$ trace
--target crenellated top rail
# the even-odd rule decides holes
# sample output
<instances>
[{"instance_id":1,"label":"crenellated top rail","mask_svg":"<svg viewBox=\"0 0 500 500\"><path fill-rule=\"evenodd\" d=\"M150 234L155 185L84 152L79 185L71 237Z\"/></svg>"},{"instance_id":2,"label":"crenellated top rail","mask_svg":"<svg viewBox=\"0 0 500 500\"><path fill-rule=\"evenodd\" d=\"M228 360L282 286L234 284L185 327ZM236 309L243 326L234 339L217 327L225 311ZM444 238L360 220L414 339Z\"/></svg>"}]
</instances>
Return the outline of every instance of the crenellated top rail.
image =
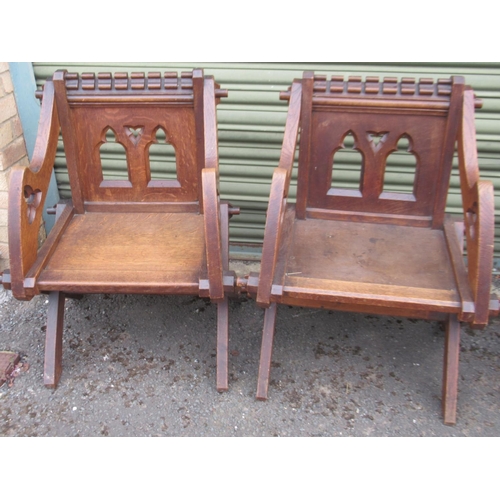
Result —
<instances>
[{"instance_id":1,"label":"crenellated top rail","mask_svg":"<svg viewBox=\"0 0 500 500\"><path fill-rule=\"evenodd\" d=\"M184 103L185 102L193 102L193 78L203 78L202 70L178 73L176 72L150 72L146 74L142 72L132 72L129 76L128 72L117 72L113 74L109 72L93 73L76 73L64 72L65 86L69 103L97 103L103 101L109 102L115 100L121 103L129 100L144 102L153 101L157 103L163 101ZM216 83L215 96L218 104L221 97L227 97L227 90L221 90L220 86ZM43 89L35 93L37 98L42 99Z\"/></svg>"},{"instance_id":2,"label":"crenellated top rail","mask_svg":"<svg viewBox=\"0 0 500 500\"><path fill-rule=\"evenodd\" d=\"M363 80L362 76L350 76L346 79L342 76L333 76L329 79L324 75L315 75L314 79L312 100L315 107L324 105L333 106L364 106L377 107L426 109L447 111L449 109L453 83L457 77L446 79L439 79L435 81L430 78L422 78L418 80L404 77L399 80L395 77L367 77ZM286 91L280 93L280 99L289 101L291 94L291 87ZM475 108L482 108L482 101L475 97Z\"/></svg>"}]
</instances>

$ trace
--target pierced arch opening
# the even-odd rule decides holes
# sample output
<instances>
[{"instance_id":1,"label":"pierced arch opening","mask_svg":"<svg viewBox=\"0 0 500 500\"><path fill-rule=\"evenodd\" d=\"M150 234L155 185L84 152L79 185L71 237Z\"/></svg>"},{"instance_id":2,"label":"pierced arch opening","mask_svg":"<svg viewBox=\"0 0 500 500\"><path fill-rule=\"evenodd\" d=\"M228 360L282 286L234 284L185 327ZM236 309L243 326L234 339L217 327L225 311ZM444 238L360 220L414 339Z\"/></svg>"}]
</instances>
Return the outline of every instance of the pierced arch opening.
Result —
<instances>
[{"instance_id":1,"label":"pierced arch opening","mask_svg":"<svg viewBox=\"0 0 500 500\"><path fill-rule=\"evenodd\" d=\"M392 153L387 157L384 175L383 191L379 198L384 199L391 199L395 198L394 194L397 194L397 199L401 199L401 194L406 201L415 201L415 191L417 170L418 160L412 149L411 139L408 135L402 135L397 144L397 150Z\"/></svg>"},{"instance_id":2,"label":"pierced arch opening","mask_svg":"<svg viewBox=\"0 0 500 500\"><path fill-rule=\"evenodd\" d=\"M327 195L337 195L358 197L362 196L361 192L363 169L364 162L362 153L356 149L356 141L353 133L349 131L344 137L342 147L334 152L332 164L332 173L330 186Z\"/></svg>"},{"instance_id":3,"label":"pierced arch opening","mask_svg":"<svg viewBox=\"0 0 500 500\"><path fill-rule=\"evenodd\" d=\"M102 180L100 187L131 187L132 185L130 181L126 150L124 146L117 141L115 131L109 126L105 132L105 141L100 145L99 152L101 164Z\"/></svg>"},{"instance_id":4,"label":"pierced arch opening","mask_svg":"<svg viewBox=\"0 0 500 500\"><path fill-rule=\"evenodd\" d=\"M163 127L158 127L156 130L154 141L149 147L149 173L150 177L148 187L181 187L178 180L176 150L170 141L167 134Z\"/></svg>"}]
</instances>

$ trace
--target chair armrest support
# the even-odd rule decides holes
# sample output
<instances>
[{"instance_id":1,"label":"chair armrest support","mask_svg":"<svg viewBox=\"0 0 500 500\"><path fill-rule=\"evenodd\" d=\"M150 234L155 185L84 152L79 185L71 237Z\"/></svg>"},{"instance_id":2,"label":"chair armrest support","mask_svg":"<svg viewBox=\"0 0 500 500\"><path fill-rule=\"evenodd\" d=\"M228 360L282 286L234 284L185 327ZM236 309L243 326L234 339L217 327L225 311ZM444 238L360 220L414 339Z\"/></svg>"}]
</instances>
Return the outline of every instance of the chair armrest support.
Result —
<instances>
[{"instance_id":1,"label":"chair armrest support","mask_svg":"<svg viewBox=\"0 0 500 500\"><path fill-rule=\"evenodd\" d=\"M494 199L493 184L489 181L478 181L470 193L463 197L464 210L468 260L468 275L475 303L475 316L471 326L481 328L487 325L489 316L491 279L493 264L494 236Z\"/></svg>"},{"instance_id":2,"label":"chair armrest support","mask_svg":"<svg viewBox=\"0 0 500 500\"><path fill-rule=\"evenodd\" d=\"M209 286L209 295L210 299L215 301L222 300L224 296L222 251L220 202L219 198L218 189L217 172L215 168L205 168L202 172L202 181L203 205L205 236L206 252Z\"/></svg>"},{"instance_id":3,"label":"chair armrest support","mask_svg":"<svg viewBox=\"0 0 500 500\"><path fill-rule=\"evenodd\" d=\"M488 323L491 279L493 264L494 230L494 202L493 183L479 180L479 173L474 118L474 96L472 90L466 90L464 94L464 101L462 125L459 131L458 146L459 165L468 258L468 276L474 299L475 307L475 314L471 326L478 328L484 327Z\"/></svg>"},{"instance_id":4,"label":"chair armrest support","mask_svg":"<svg viewBox=\"0 0 500 500\"><path fill-rule=\"evenodd\" d=\"M283 223L287 200L286 194L288 190L289 181L289 177L286 170L279 167L274 172L271 188L264 235L264 243L262 253L260 274L258 290L256 300L258 305L267 308L270 304L271 290L275 272L283 225Z\"/></svg>"},{"instance_id":5,"label":"chair armrest support","mask_svg":"<svg viewBox=\"0 0 500 500\"><path fill-rule=\"evenodd\" d=\"M57 148L60 126L55 104L53 83L49 80L44 87L39 127L33 156L29 167L15 167L11 175L9 191L9 248L10 258L11 284L13 295L19 300L30 300L33 296L25 291L23 283L25 276L37 258L38 242L38 237L43 208L49 185Z\"/></svg>"}]
</instances>

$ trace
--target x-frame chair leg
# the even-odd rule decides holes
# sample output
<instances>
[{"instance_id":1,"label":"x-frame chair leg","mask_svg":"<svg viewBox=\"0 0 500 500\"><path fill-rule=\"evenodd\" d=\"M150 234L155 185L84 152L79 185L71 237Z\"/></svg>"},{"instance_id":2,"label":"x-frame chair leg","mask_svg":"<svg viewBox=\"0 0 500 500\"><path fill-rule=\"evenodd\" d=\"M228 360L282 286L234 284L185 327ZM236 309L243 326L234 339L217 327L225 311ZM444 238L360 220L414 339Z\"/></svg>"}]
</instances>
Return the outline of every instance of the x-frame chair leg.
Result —
<instances>
[{"instance_id":1,"label":"x-frame chair leg","mask_svg":"<svg viewBox=\"0 0 500 500\"><path fill-rule=\"evenodd\" d=\"M224 299L217 304L217 361L216 387L219 392L228 391L228 353L229 331L229 313L228 298L225 293ZM222 261L223 271L228 271L229 267L229 207L227 203L223 203L220 207L221 237L222 243L221 247L222 255Z\"/></svg>"},{"instance_id":2,"label":"x-frame chair leg","mask_svg":"<svg viewBox=\"0 0 500 500\"><path fill-rule=\"evenodd\" d=\"M49 301L47 317L46 339L45 344L44 385L49 388L56 388L62 371L62 341L64 316L65 294L58 291L49 293Z\"/></svg>"},{"instance_id":3,"label":"x-frame chair leg","mask_svg":"<svg viewBox=\"0 0 500 500\"><path fill-rule=\"evenodd\" d=\"M228 321L228 297L226 296L222 302L218 303L217 334L217 378L216 387L219 392L226 391L228 390L228 332L229 328Z\"/></svg>"},{"instance_id":4,"label":"x-frame chair leg","mask_svg":"<svg viewBox=\"0 0 500 500\"><path fill-rule=\"evenodd\" d=\"M265 314L261 350L256 398L259 400L266 400L268 391L271 363L272 351L276 317L277 309L277 303L272 303L266 310Z\"/></svg>"},{"instance_id":5,"label":"x-frame chair leg","mask_svg":"<svg viewBox=\"0 0 500 500\"><path fill-rule=\"evenodd\" d=\"M460 323L456 315L450 314L446 322L443 376L442 399L442 407L444 422L447 425L454 425L456 422L456 415L458 386L459 364L460 338Z\"/></svg>"}]
</instances>

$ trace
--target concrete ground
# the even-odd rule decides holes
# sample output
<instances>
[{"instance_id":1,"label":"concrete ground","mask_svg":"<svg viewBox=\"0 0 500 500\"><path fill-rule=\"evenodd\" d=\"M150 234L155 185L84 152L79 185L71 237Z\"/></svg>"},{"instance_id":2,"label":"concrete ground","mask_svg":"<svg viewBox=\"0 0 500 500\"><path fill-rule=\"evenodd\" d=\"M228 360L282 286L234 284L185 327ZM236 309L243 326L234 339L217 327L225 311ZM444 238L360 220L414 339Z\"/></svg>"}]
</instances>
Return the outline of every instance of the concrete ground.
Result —
<instances>
[{"instance_id":1,"label":"concrete ground","mask_svg":"<svg viewBox=\"0 0 500 500\"><path fill-rule=\"evenodd\" d=\"M16 351L28 369L0 388L0 436L500 436L500 320L496 317L484 331L474 331L463 324L457 426L443 426L440 405L444 332L440 323L281 306L278 311L269 396L266 402L254 400L264 313L252 300L233 300L230 305L230 391L220 394L215 390L215 364L216 306L203 299L186 296L89 295L80 300L66 300L62 381L56 391L45 388L42 381L47 298L41 295L28 302L15 301L9 292L0 291L0 351ZM232 263L244 272L259 266Z\"/></svg>"}]
</instances>

